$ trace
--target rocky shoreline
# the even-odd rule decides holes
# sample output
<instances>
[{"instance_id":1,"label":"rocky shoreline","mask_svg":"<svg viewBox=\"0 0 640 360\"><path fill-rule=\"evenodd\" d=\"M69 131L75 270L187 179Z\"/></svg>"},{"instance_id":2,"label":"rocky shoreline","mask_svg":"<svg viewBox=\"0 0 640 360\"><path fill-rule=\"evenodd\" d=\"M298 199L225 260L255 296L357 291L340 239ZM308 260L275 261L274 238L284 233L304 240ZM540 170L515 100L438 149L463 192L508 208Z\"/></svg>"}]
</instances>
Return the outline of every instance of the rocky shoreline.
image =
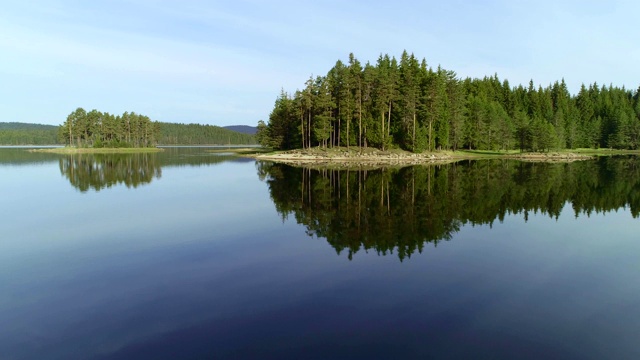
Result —
<instances>
[{"instance_id":1,"label":"rocky shoreline","mask_svg":"<svg viewBox=\"0 0 640 360\"><path fill-rule=\"evenodd\" d=\"M571 153L524 153L522 154L504 155L503 158L514 159L523 161L540 162L569 162L585 160L590 160L596 157L592 155L579 154Z\"/></svg>"},{"instance_id":2,"label":"rocky shoreline","mask_svg":"<svg viewBox=\"0 0 640 360\"><path fill-rule=\"evenodd\" d=\"M547 162L569 162L593 159L593 155L586 155L571 153L552 152L546 153L489 154L470 154L441 152L429 153L415 153L400 151L382 151L374 149L364 149L360 150L348 149L332 149L328 150L315 148L311 149L285 151L268 154L257 154L252 157L261 160L265 160L295 165L319 165L330 164L342 167L361 166L380 166L432 164L448 163L462 160L477 159L512 159L524 161Z\"/></svg>"}]
</instances>

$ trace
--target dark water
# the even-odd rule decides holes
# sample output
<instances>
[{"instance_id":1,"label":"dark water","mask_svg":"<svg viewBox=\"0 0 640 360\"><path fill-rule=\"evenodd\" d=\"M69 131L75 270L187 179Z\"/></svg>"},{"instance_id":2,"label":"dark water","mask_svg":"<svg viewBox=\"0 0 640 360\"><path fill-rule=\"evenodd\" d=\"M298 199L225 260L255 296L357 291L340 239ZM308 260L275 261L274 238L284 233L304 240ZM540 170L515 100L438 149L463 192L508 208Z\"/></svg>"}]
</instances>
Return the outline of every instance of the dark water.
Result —
<instances>
[{"instance_id":1,"label":"dark water","mask_svg":"<svg viewBox=\"0 0 640 360\"><path fill-rule=\"evenodd\" d=\"M477 161L438 166L358 170L305 169L245 160L196 148L171 148L160 154L105 156L67 156L28 153L15 149L0 149L0 359L164 359L255 358L290 359L415 358L503 358L616 359L639 358L640 288L637 280L640 269L640 160L623 157L565 164L536 164L507 161Z\"/></svg>"}]
</instances>

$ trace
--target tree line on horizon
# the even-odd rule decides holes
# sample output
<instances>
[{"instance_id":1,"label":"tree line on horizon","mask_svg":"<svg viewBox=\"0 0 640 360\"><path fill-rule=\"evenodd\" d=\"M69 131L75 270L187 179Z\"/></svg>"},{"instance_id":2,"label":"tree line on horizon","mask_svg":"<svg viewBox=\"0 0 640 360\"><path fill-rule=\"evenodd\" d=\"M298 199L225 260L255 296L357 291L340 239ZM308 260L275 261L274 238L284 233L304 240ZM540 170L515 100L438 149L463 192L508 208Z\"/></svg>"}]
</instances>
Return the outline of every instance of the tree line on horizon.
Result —
<instances>
[{"instance_id":1,"label":"tree line on horizon","mask_svg":"<svg viewBox=\"0 0 640 360\"><path fill-rule=\"evenodd\" d=\"M51 125L35 124L31 124L15 122L0 122L0 145L50 145L58 143L57 134L57 126Z\"/></svg>"},{"instance_id":2,"label":"tree line on horizon","mask_svg":"<svg viewBox=\"0 0 640 360\"><path fill-rule=\"evenodd\" d=\"M512 87L507 80L500 81L497 74L489 77L459 79L454 71L428 67L425 58L420 61L413 55L404 50L399 60L386 54L379 57L374 65L368 62L364 65L351 53L346 64L339 59L325 76L309 77L303 89L290 94L282 90L276 100L267 123L260 120L256 137L261 145L277 149L309 148L313 146L330 147L373 147L383 150L398 148L415 152L464 149L493 150L548 151L552 149L596 148L638 149L640 145L640 92L612 86L583 85L575 96L571 95L563 79L544 88L531 80L527 86L520 85Z\"/></svg>"},{"instance_id":3,"label":"tree line on horizon","mask_svg":"<svg viewBox=\"0 0 640 360\"><path fill-rule=\"evenodd\" d=\"M116 115L101 112L95 109L88 112L80 107L68 115L67 120L59 127L58 138L66 145L81 147L92 147L96 148L107 147L117 148L122 147L147 147L156 146L160 133L159 123L151 120L148 116L137 114L133 112L125 112L121 115Z\"/></svg>"},{"instance_id":4,"label":"tree line on horizon","mask_svg":"<svg viewBox=\"0 0 640 360\"><path fill-rule=\"evenodd\" d=\"M239 132L213 125L192 124L160 123L161 132L158 140L159 144L168 145L252 145L257 143L254 135Z\"/></svg>"},{"instance_id":5,"label":"tree line on horizon","mask_svg":"<svg viewBox=\"0 0 640 360\"><path fill-rule=\"evenodd\" d=\"M121 115L115 115L94 110L88 112L82 108L77 108L58 129L58 141L66 145L81 147L149 147L159 145L201 145L256 144L255 136L248 134L244 134L217 126L209 125L168 123L153 121L147 116L130 112L126 112Z\"/></svg>"},{"instance_id":6,"label":"tree line on horizon","mask_svg":"<svg viewBox=\"0 0 640 360\"><path fill-rule=\"evenodd\" d=\"M157 140L157 145L255 145L257 142L254 135L233 130L213 125L172 123L159 122L160 134ZM60 130L60 126L12 122L8 123L0 122L0 145L59 145L64 144L69 145L69 138L68 129Z\"/></svg>"}]
</instances>

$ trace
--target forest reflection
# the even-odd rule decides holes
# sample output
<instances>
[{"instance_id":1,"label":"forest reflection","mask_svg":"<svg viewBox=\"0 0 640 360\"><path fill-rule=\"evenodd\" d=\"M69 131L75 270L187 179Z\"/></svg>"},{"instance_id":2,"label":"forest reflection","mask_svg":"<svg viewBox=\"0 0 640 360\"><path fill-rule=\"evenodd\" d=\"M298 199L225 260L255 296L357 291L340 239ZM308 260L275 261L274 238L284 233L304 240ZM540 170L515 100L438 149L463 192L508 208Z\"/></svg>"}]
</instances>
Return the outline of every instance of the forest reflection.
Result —
<instances>
[{"instance_id":1,"label":"forest reflection","mask_svg":"<svg viewBox=\"0 0 640 360\"><path fill-rule=\"evenodd\" d=\"M117 185L124 185L129 188L135 188L161 178L163 167L193 167L217 165L227 162L246 162L255 160L242 158L234 155L203 152L201 148L170 148L158 153L101 154L77 154L61 156L54 154L58 160L61 173L68 179L72 186L84 193L91 189L97 191Z\"/></svg>"},{"instance_id":2,"label":"forest reflection","mask_svg":"<svg viewBox=\"0 0 640 360\"><path fill-rule=\"evenodd\" d=\"M149 153L136 153L132 154L76 154L63 157L59 159L60 171L78 191L85 192L91 189L96 191L116 185L123 184L130 188L134 188L149 183L155 178L159 179L162 173L157 154Z\"/></svg>"},{"instance_id":3,"label":"forest reflection","mask_svg":"<svg viewBox=\"0 0 640 360\"><path fill-rule=\"evenodd\" d=\"M309 235L325 238L338 253L347 252L350 260L359 250L373 250L383 255L395 253L402 260L423 249L426 243L436 245L443 240L449 240L465 224L493 224L496 219L500 221L510 214L521 214L526 221L531 213L541 213L556 219L567 202L571 203L575 216L612 211L622 208L629 208L634 219L640 215L640 162L637 157L608 157L595 160L570 163L535 163L506 160L467 161L450 164L367 170L342 170L303 168L265 162L257 162L258 176L268 184L270 195L278 212L284 219L293 215L297 222L305 226Z\"/></svg>"}]
</instances>

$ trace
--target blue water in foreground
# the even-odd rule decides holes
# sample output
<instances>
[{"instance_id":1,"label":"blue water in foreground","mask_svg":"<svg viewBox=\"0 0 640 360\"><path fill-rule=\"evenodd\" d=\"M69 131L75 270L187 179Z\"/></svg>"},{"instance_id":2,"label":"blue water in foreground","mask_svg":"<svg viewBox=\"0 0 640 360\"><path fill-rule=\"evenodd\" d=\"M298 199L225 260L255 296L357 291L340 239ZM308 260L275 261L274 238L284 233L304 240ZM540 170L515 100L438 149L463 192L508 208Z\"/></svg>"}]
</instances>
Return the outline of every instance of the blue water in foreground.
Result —
<instances>
[{"instance_id":1,"label":"blue water in foreground","mask_svg":"<svg viewBox=\"0 0 640 360\"><path fill-rule=\"evenodd\" d=\"M318 236L310 236L292 215L284 220L273 204L267 184L259 179L254 161L182 162L197 155L192 149L187 156L175 150L157 162L162 174L133 187L117 182L107 187L79 191L61 171L61 160L56 156L32 162L25 160L0 163L0 343L0 359L212 359L216 358L307 359L477 358L506 359L639 359L640 287L637 280L640 267L640 223L627 208L576 217L568 202L558 218L534 213L509 215L491 225L462 225L450 240L431 245L401 262L394 254L382 255L374 251L361 251L350 260Z\"/></svg>"}]
</instances>

